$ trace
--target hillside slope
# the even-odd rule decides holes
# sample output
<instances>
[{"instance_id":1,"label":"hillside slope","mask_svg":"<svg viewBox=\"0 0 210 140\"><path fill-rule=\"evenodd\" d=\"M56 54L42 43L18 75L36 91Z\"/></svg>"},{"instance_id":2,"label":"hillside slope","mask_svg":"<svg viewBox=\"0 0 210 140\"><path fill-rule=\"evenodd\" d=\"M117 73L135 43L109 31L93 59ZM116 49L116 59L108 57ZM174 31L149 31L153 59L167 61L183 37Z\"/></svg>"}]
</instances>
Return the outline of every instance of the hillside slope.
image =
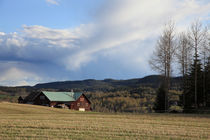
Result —
<instances>
[{"instance_id":1,"label":"hillside slope","mask_svg":"<svg viewBox=\"0 0 210 140\"><path fill-rule=\"evenodd\" d=\"M102 91L107 90L118 89L135 88L141 86L145 86L155 88L159 87L160 84L163 79L163 77L159 75L152 75L142 78L133 79L123 80L116 80L112 79L98 80L90 79L78 81L66 81L60 82L44 83L35 85L34 88L41 88L60 89L77 89L89 91L99 90ZM174 77L176 78L171 78L171 88L178 88L181 82L181 78L179 77Z\"/></svg>"}]
</instances>

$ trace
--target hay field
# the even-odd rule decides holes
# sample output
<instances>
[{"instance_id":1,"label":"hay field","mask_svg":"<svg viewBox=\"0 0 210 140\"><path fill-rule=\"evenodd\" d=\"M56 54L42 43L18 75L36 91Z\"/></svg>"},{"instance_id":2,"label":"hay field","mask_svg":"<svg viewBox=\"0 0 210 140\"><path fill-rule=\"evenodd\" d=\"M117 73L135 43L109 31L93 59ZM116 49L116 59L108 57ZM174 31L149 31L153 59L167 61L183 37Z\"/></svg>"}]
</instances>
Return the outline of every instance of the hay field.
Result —
<instances>
[{"instance_id":1,"label":"hay field","mask_svg":"<svg viewBox=\"0 0 210 140\"><path fill-rule=\"evenodd\" d=\"M44 139L79 139L83 140L106 139L158 139L160 140L165 139L210 139L210 115L194 115L172 114L111 114L88 112L82 112L51 108L38 106L9 103L3 102L5 103L0 103L0 140L15 139L35 139L39 140Z\"/></svg>"}]
</instances>

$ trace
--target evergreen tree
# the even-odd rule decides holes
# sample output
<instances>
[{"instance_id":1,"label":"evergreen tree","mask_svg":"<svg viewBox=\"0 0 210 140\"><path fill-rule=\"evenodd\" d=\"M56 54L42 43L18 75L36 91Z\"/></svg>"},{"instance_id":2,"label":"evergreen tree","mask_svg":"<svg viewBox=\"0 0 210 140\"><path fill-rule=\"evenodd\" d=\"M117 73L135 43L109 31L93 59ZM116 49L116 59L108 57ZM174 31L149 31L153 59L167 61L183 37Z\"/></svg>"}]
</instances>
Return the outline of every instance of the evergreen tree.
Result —
<instances>
[{"instance_id":1,"label":"evergreen tree","mask_svg":"<svg viewBox=\"0 0 210 140\"><path fill-rule=\"evenodd\" d=\"M163 83L158 89L157 92L156 100L154 106L154 110L157 112L164 112L168 110L168 108L165 108L165 103L169 102L164 100L167 100L167 98L165 98L165 96L167 92L165 87Z\"/></svg>"},{"instance_id":2,"label":"evergreen tree","mask_svg":"<svg viewBox=\"0 0 210 140\"><path fill-rule=\"evenodd\" d=\"M196 108L200 106L203 106L204 101L203 97L204 97L203 93L202 89L203 91L203 74L200 60L198 59L194 59L194 61L192 65L189 73L187 76L187 84L185 84L184 93L185 91L185 104L184 108L187 109L191 109ZM195 72L197 73L196 75L197 81L195 84ZM197 91L195 91L195 86L197 86Z\"/></svg>"},{"instance_id":3,"label":"evergreen tree","mask_svg":"<svg viewBox=\"0 0 210 140\"><path fill-rule=\"evenodd\" d=\"M197 109L199 106L200 101L198 101L200 97L197 97L197 96L202 93L198 93L199 89L200 90L198 86L200 84L199 82L199 78L201 78L196 76L200 76L199 71L198 72L200 66L199 66L200 64L199 56L201 49L205 43L206 39L206 35L207 31L205 27L204 29L202 23L198 20L194 22L193 22L190 29L188 34L188 38L190 42L192 48L194 48L194 61L193 65L194 69L194 79L193 77L194 83L194 98L195 102L194 103L194 107ZM198 61L199 63L197 63Z\"/></svg>"},{"instance_id":4,"label":"evergreen tree","mask_svg":"<svg viewBox=\"0 0 210 140\"><path fill-rule=\"evenodd\" d=\"M205 72L204 70L205 74L205 88L206 86L205 94L206 106L210 107L210 56L208 59L207 65L205 67Z\"/></svg>"}]
</instances>

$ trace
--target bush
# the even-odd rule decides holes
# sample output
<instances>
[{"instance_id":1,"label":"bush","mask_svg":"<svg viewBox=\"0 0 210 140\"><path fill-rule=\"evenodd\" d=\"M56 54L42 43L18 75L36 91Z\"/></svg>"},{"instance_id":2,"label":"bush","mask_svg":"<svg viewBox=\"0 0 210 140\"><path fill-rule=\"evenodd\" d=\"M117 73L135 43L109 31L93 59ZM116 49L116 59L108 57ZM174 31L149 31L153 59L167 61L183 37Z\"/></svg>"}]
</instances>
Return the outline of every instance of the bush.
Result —
<instances>
[{"instance_id":1,"label":"bush","mask_svg":"<svg viewBox=\"0 0 210 140\"><path fill-rule=\"evenodd\" d=\"M183 108L180 106L172 106L169 108L169 112L172 113L179 113L183 112Z\"/></svg>"}]
</instances>

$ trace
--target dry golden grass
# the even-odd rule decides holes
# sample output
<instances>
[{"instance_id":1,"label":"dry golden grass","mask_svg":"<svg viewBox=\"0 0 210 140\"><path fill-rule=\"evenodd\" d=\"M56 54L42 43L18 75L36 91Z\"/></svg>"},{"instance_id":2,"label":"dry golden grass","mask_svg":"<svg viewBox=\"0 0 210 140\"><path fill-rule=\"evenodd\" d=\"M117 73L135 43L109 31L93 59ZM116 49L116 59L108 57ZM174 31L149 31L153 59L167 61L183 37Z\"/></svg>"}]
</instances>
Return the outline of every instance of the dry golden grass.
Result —
<instances>
[{"instance_id":1,"label":"dry golden grass","mask_svg":"<svg viewBox=\"0 0 210 140\"><path fill-rule=\"evenodd\" d=\"M18 104L10 103L0 103L0 139L4 140L11 139L58 139L80 139L82 140L87 139L91 140L98 139L167 139L210 139L210 115L190 115L176 114L178 115L170 114L141 114L137 115L133 114L111 114L88 112L82 112L58 109L46 107L29 105Z\"/></svg>"}]
</instances>

